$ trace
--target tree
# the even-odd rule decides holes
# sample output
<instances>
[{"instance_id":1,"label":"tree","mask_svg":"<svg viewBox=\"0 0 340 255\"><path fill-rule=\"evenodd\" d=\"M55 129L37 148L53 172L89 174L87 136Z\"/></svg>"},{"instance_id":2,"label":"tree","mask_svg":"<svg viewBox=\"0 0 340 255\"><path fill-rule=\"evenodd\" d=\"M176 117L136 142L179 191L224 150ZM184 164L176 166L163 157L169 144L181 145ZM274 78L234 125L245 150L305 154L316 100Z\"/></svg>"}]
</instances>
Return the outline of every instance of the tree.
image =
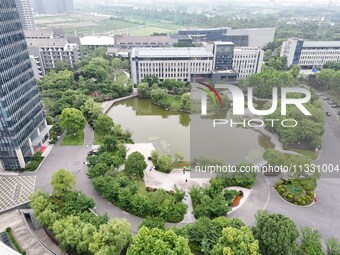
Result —
<instances>
[{"instance_id":1,"label":"tree","mask_svg":"<svg viewBox=\"0 0 340 255\"><path fill-rule=\"evenodd\" d=\"M246 255L244 254L251 255L259 255L259 242L254 238L253 234L249 228L244 226L239 229L231 227L224 228L222 231L222 235L219 239L217 244L214 247L211 253L213 255Z\"/></svg>"},{"instance_id":2,"label":"tree","mask_svg":"<svg viewBox=\"0 0 340 255\"><path fill-rule=\"evenodd\" d=\"M85 118L80 110L72 108L67 108L63 110L61 115L59 119L60 121L60 125L70 133L72 133L76 134L78 131L83 129L86 122Z\"/></svg>"},{"instance_id":3,"label":"tree","mask_svg":"<svg viewBox=\"0 0 340 255\"><path fill-rule=\"evenodd\" d=\"M122 63L121 59L117 58L114 58L112 61L112 66L114 70L120 70L122 67Z\"/></svg>"},{"instance_id":4,"label":"tree","mask_svg":"<svg viewBox=\"0 0 340 255\"><path fill-rule=\"evenodd\" d=\"M54 64L55 68L54 68L57 73L60 71L66 70L70 70L71 69L71 65L70 62L66 61L65 61L61 60L63 61L55 61Z\"/></svg>"},{"instance_id":5,"label":"tree","mask_svg":"<svg viewBox=\"0 0 340 255\"><path fill-rule=\"evenodd\" d=\"M139 152L132 152L128 157L125 166L125 171L131 175L142 177L144 176L144 171L147 166L144 156Z\"/></svg>"},{"instance_id":6,"label":"tree","mask_svg":"<svg viewBox=\"0 0 340 255\"><path fill-rule=\"evenodd\" d=\"M143 80L142 79L143 84L145 81L148 85L150 87L155 84L158 84L159 82L159 78L157 76L153 75L149 76L145 76Z\"/></svg>"},{"instance_id":7,"label":"tree","mask_svg":"<svg viewBox=\"0 0 340 255\"><path fill-rule=\"evenodd\" d=\"M191 104L190 93L186 93L182 95L180 101L181 105L181 109L185 111L189 111L190 109Z\"/></svg>"},{"instance_id":8,"label":"tree","mask_svg":"<svg viewBox=\"0 0 340 255\"><path fill-rule=\"evenodd\" d=\"M184 159L184 157L181 153L177 152L175 154L175 161L180 162L182 162Z\"/></svg>"},{"instance_id":9,"label":"tree","mask_svg":"<svg viewBox=\"0 0 340 255\"><path fill-rule=\"evenodd\" d=\"M132 235L130 225L126 219L113 219L107 224L101 225L98 231L94 234L93 238L93 242L89 245L89 249L92 253L97 254L119 254L128 247L132 240Z\"/></svg>"},{"instance_id":10,"label":"tree","mask_svg":"<svg viewBox=\"0 0 340 255\"><path fill-rule=\"evenodd\" d=\"M149 217L144 219L143 220L141 224L140 223L139 229L144 226L150 229L152 228L156 228L164 230L166 229L165 223L166 223L164 219L159 217Z\"/></svg>"},{"instance_id":11,"label":"tree","mask_svg":"<svg viewBox=\"0 0 340 255\"><path fill-rule=\"evenodd\" d=\"M105 67L103 67L99 65L92 64L88 64L82 68L82 74L85 78L90 79L94 78L95 79L99 82L101 82L105 79L106 75L106 72Z\"/></svg>"},{"instance_id":12,"label":"tree","mask_svg":"<svg viewBox=\"0 0 340 255\"><path fill-rule=\"evenodd\" d=\"M291 255L295 254L297 248L296 245L296 240L299 235L297 228L294 222L285 216L280 214L270 214L265 211L259 211L255 217L256 219L256 226L252 228L255 238L259 241L260 249L261 254L266 255Z\"/></svg>"},{"instance_id":13,"label":"tree","mask_svg":"<svg viewBox=\"0 0 340 255\"><path fill-rule=\"evenodd\" d=\"M100 114L100 116L96 119L94 124L94 128L98 135L104 136L105 135L109 135L113 130L114 124L111 117L108 116L104 114Z\"/></svg>"},{"instance_id":14,"label":"tree","mask_svg":"<svg viewBox=\"0 0 340 255\"><path fill-rule=\"evenodd\" d=\"M170 155L164 154L159 156L157 162L156 169L163 172L170 172L172 169L172 160Z\"/></svg>"},{"instance_id":15,"label":"tree","mask_svg":"<svg viewBox=\"0 0 340 255\"><path fill-rule=\"evenodd\" d=\"M331 84L332 78L334 77L335 73L335 71L331 69L324 69L317 73L316 76L316 80L319 86L324 89L329 89Z\"/></svg>"},{"instance_id":16,"label":"tree","mask_svg":"<svg viewBox=\"0 0 340 255\"><path fill-rule=\"evenodd\" d=\"M149 98L151 89L150 89L148 84L146 83L140 83L137 88L138 94L139 97L142 98Z\"/></svg>"},{"instance_id":17,"label":"tree","mask_svg":"<svg viewBox=\"0 0 340 255\"><path fill-rule=\"evenodd\" d=\"M52 194L57 197L62 197L64 196L66 192L72 191L75 186L76 182L76 179L74 175L70 172L66 170L62 169L59 170L52 175L52 179L51 183L52 187Z\"/></svg>"},{"instance_id":18,"label":"tree","mask_svg":"<svg viewBox=\"0 0 340 255\"><path fill-rule=\"evenodd\" d=\"M158 103L158 104L165 100L167 95L167 94L166 90L159 88L155 88L151 90L150 95L151 101L154 103Z\"/></svg>"},{"instance_id":19,"label":"tree","mask_svg":"<svg viewBox=\"0 0 340 255\"><path fill-rule=\"evenodd\" d=\"M128 250L127 255L139 255L162 254L185 255L190 255L192 254L189 247L187 238L182 237L177 235L171 230L163 230L156 228L150 229L144 226L139 229L137 235L133 238L133 243Z\"/></svg>"},{"instance_id":20,"label":"tree","mask_svg":"<svg viewBox=\"0 0 340 255\"><path fill-rule=\"evenodd\" d=\"M323 251L322 250L322 246L320 238L320 234L316 231L315 231L308 227L305 227L301 229L300 239L301 239L300 251L301 249L302 254L315 255L324 255Z\"/></svg>"},{"instance_id":21,"label":"tree","mask_svg":"<svg viewBox=\"0 0 340 255\"><path fill-rule=\"evenodd\" d=\"M334 90L339 91L340 89L340 71L337 71L333 77L331 81L331 88Z\"/></svg>"},{"instance_id":22,"label":"tree","mask_svg":"<svg viewBox=\"0 0 340 255\"><path fill-rule=\"evenodd\" d=\"M130 69L129 68L129 60L126 59L122 61L122 68L126 70Z\"/></svg>"},{"instance_id":23,"label":"tree","mask_svg":"<svg viewBox=\"0 0 340 255\"><path fill-rule=\"evenodd\" d=\"M337 239L333 238L329 238L331 239L326 240L327 254L328 255L339 255L340 253L340 243Z\"/></svg>"},{"instance_id":24,"label":"tree","mask_svg":"<svg viewBox=\"0 0 340 255\"><path fill-rule=\"evenodd\" d=\"M85 105L81 106L81 110L84 116L87 120L89 124L93 127L95 120L97 120L102 113L102 108L100 104L95 102L93 98L88 98L84 104Z\"/></svg>"}]
</instances>

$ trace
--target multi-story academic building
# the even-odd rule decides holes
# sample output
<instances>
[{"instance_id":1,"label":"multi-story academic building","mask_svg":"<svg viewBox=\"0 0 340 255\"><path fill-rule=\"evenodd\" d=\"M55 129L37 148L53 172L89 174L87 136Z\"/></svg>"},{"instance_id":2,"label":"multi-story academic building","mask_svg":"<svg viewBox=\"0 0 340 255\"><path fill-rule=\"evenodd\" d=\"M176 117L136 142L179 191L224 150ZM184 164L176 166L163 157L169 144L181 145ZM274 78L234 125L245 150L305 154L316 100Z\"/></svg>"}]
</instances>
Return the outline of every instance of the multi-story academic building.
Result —
<instances>
[{"instance_id":1,"label":"multi-story academic building","mask_svg":"<svg viewBox=\"0 0 340 255\"><path fill-rule=\"evenodd\" d=\"M1 10L0 15L0 170L6 169L10 170L24 168L26 164L34 153L40 148L42 142L47 139L49 129L46 123L38 90L33 74L26 43L15 1L11 0L0 0L0 7Z\"/></svg>"},{"instance_id":2,"label":"multi-story academic building","mask_svg":"<svg viewBox=\"0 0 340 255\"><path fill-rule=\"evenodd\" d=\"M229 27L222 27L220 28L196 29L179 29L178 32L179 35L187 35L191 37L193 41L198 42L211 42L218 41L229 42L233 42L236 47L242 47L247 46L264 48L268 43L273 42L275 34L275 28L261 28L239 29L233 29Z\"/></svg>"},{"instance_id":3,"label":"multi-story academic building","mask_svg":"<svg viewBox=\"0 0 340 255\"><path fill-rule=\"evenodd\" d=\"M213 56L212 52L208 51L204 48L199 48L195 47L189 48L180 47L178 48L133 48L130 56L131 74L134 83L137 84L146 76L151 75L155 75L162 81L166 79L175 79L181 81L191 81L195 75L199 76L203 75L207 75L211 73L213 61Z\"/></svg>"},{"instance_id":4,"label":"multi-story academic building","mask_svg":"<svg viewBox=\"0 0 340 255\"><path fill-rule=\"evenodd\" d=\"M287 66L296 65L301 66L301 69L311 69L315 67L323 67L324 64L328 62L340 62L340 41L305 41L302 39L292 38L282 44L281 52L280 56L285 56L287 59Z\"/></svg>"},{"instance_id":5,"label":"multi-story academic building","mask_svg":"<svg viewBox=\"0 0 340 255\"><path fill-rule=\"evenodd\" d=\"M215 42L214 44L210 44L206 47L199 48L197 47L186 48L182 47L178 48L133 48L130 56L131 76L135 84L139 84L145 76L151 75L155 75L162 81L166 79L175 79L181 81L188 81L193 82L202 81L207 78L211 78L212 83L223 82L234 82L238 78L240 79L245 78L254 73L261 72L264 51L256 47L235 47L233 43L229 42Z\"/></svg>"},{"instance_id":6,"label":"multi-story academic building","mask_svg":"<svg viewBox=\"0 0 340 255\"><path fill-rule=\"evenodd\" d=\"M75 36L65 36L63 30L38 30L34 31L25 31L26 40L34 73L35 78L39 79L45 75L49 70L55 68L56 61L62 61L69 64L72 68L79 63L82 57L82 53L80 41L79 37Z\"/></svg>"},{"instance_id":7,"label":"multi-story academic building","mask_svg":"<svg viewBox=\"0 0 340 255\"><path fill-rule=\"evenodd\" d=\"M255 47L235 47L234 50L233 60L232 65L233 69L237 74L238 72L238 78L241 79L245 78L251 75L252 74L260 72L262 68L264 53L264 51L259 48Z\"/></svg>"}]
</instances>

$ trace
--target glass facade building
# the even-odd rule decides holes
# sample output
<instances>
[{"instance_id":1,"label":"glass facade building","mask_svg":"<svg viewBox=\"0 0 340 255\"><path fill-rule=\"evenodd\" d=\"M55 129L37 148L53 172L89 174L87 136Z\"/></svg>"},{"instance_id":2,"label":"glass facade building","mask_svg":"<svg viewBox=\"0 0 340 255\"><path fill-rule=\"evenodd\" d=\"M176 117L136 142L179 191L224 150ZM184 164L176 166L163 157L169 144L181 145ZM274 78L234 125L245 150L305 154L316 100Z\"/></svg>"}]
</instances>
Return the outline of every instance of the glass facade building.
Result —
<instances>
[{"instance_id":1,"label":"glass facade building","mask_svg":"<svg viewBox=\"0 0 340 255\"><path fill-rule=\"evenodd\" d=\"M41 101L36 83L33 74L26 43L19 17L18 11L14 0L1 0L0 3L0 170L14 170L24 168L29 159L40 147L42 143L48 137L48 128L45 120Z\"/></svg>"}]
</instances>

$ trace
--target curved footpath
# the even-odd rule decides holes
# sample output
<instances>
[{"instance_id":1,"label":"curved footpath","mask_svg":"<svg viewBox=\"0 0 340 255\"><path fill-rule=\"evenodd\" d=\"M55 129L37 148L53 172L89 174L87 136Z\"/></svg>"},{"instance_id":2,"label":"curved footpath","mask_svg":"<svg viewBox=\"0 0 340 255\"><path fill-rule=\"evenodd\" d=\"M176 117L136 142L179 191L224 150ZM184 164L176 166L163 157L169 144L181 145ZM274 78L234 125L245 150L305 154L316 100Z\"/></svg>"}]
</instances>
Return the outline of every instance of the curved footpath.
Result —
<instances>
[{"instance_id":1,"label":"curved footpath","mask_svg":"<svg viewBox=\"0 0 340 255\"><path fill-rule=\"evenodd\" d=\"M311 207L306 208L290 205L283 201L274 190L273 186L279 177L266 177L259 175L248 199L239 209L229 214L229 217L242 219L247 225L252 225L255 220L254 214L261 209L265 209L273 213L280 213L286 215L296 222L297 226L309 226L318 230L324 239L332 237L340 238L340 221L337 220L340 209L340 197L337 195L340 189L340 174L334 174L331 176L324 174L319 181L316 193L319 201ZM24 175L36 175L36 185L35 189L42 189L51 193L51 188L50 183L52 174L62 168L69 170L77 177L77 188L88 196L94 199L96 205L96 209L99 214L107 213L109 217L125 218L130 222L133 232L136 232L141 221L141 218L130 214L120 209L101 197L93 188L91 181L87 176L87 167L83 164L88 152L92 149L93 139L93 130L87 125L85 128L85 144L82 146L65 146L61 147L57 144L52 150L43 163L37 173L24 173ZM317 164L327 163L340 164L339 156L340 146L340 125L335 116L327 117L326 126L326 131L323 137L323 146ZM326 103L324 106L327 111L332 111ZM179 226L184 225L182 222L177 224L167 224L171 226L175 225Z\"/></svg>"}]
</instances>

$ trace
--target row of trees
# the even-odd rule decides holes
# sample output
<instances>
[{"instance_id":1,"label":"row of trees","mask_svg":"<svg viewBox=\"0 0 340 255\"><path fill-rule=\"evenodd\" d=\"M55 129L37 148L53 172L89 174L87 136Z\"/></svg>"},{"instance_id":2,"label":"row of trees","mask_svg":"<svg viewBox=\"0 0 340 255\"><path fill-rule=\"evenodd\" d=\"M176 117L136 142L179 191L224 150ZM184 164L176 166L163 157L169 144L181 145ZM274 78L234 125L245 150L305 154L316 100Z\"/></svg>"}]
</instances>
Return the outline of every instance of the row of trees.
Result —
<instances>
[{"instance_id":1,"label":"row of trees","mask_svg":"<svg viewBox=\"0 0 340 255\"><path fill-rule=\"evenodd\" d=\"M31 201L30 205L34 212L39 223L51 230L64 251L87 255L93 254L98 255L123 254L137 255L158 254L193 254L215 255L230 254L241 255L246 254L261 255L270 255L275 254L282 255L293 254L301 255L308 254L323 255L320 233L306 226L299 231L293 221L281 214L270 214L265 211L259 211L256 216L256 224L250 229L239 219L229 219L222 217L211 219L202 216L193 224L186 225L182 228L173 227L172 229L166 229L164 220L158 217L148 218L143 221L137 234L133 237L129 223L124 219L115 219L109 220L107 216L97 216L89 211L95 205L93 200L88 198L84 194L74 191L76 177L66 170L62 169L53 174L51 183L52 187L52 197L41 191L34 192L30 197ZM327 254L331 255L340 254L340 242L332 238L326 241Z\"/></svg>"},{"instance_id":2,"label":"row of trees","mask_svg":"<svg viewBox=\"0 0 340 255\"><path fill-rule=\"evenodd\" d=\"M159 78L153 75L151 76L146 76L138 86L138 94L140 98L150 98L153 103L161 106L167 109L180 110L187 112L191 111L190 110L190 91L191 87L189 82L184 82L173 80L168 79L163 82L159 82Z\"/></svg>"}]
</instances>

